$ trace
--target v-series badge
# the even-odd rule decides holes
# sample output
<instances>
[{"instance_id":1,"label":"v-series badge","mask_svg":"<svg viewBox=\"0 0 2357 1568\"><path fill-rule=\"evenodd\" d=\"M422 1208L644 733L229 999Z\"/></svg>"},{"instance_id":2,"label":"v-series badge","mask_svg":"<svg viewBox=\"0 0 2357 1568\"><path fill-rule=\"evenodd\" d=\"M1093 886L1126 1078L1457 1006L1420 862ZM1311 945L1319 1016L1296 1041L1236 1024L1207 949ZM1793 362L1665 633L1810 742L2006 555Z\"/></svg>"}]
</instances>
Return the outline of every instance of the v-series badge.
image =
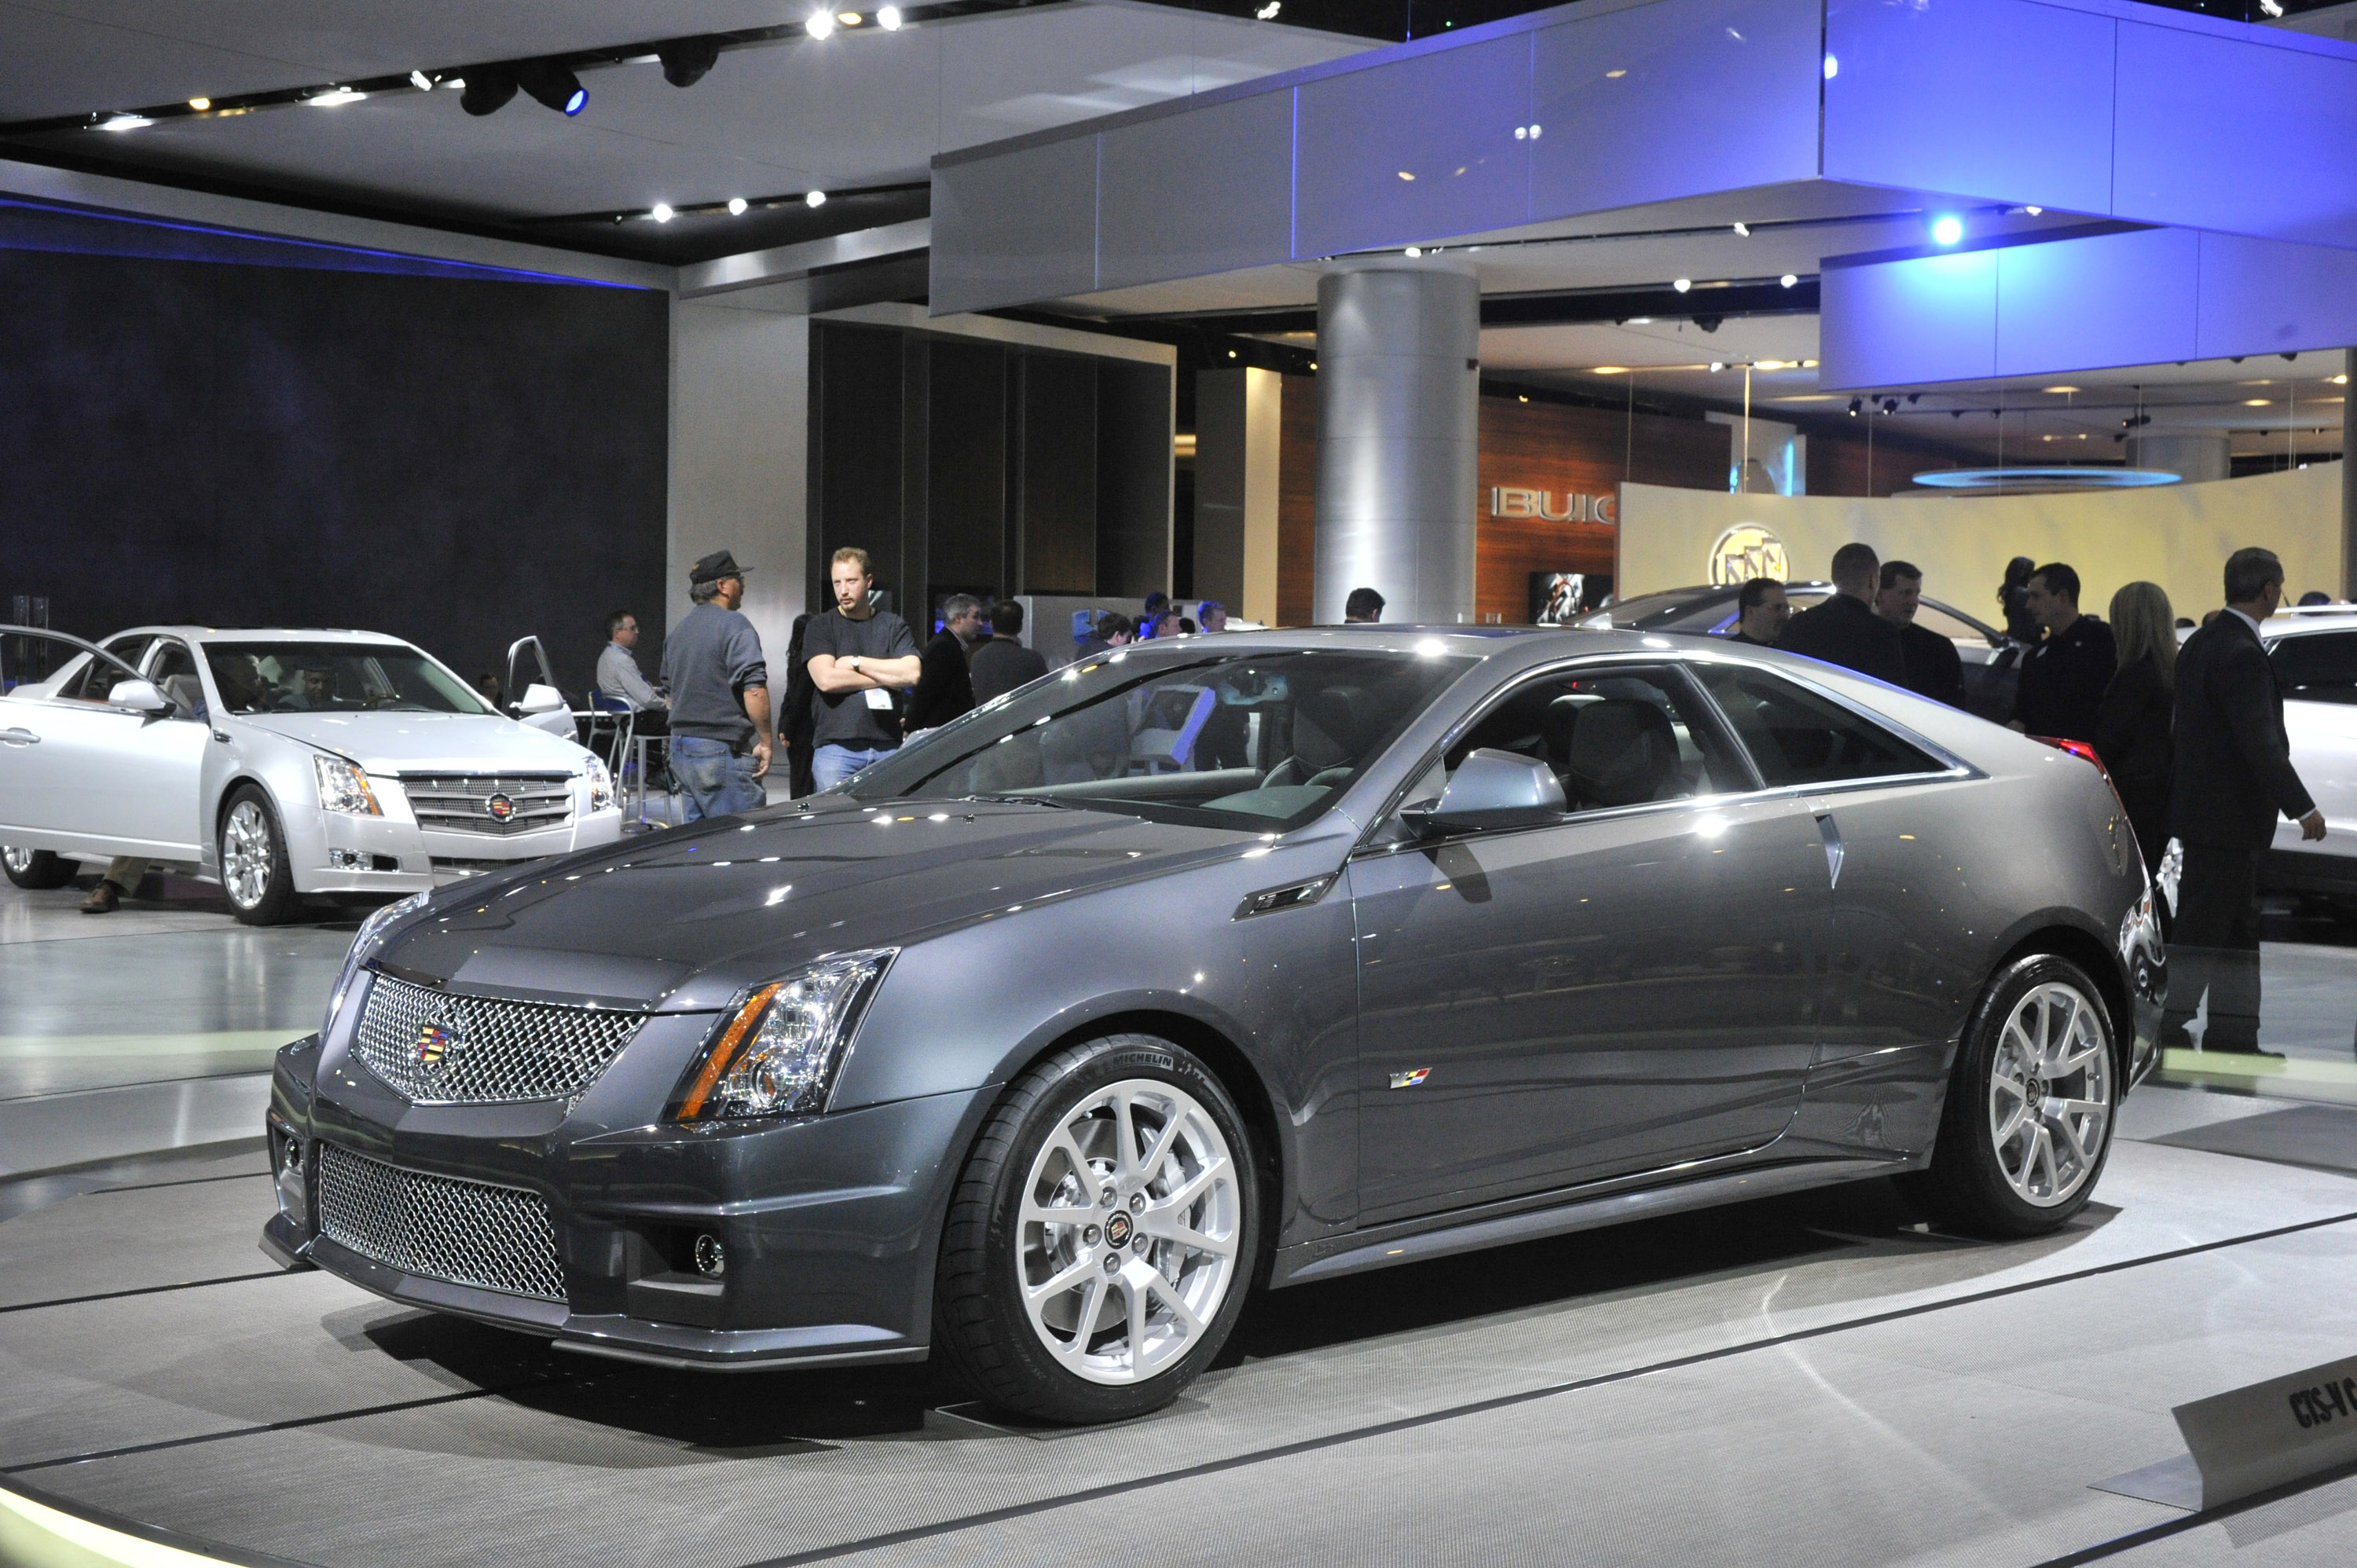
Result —
<instances>
[{"instance_id":1,"label":"v-series badge","mask_svg":"<svg viewBox=\"0 0 2357 1568\"><path fill-rule=\"evenodd\" d=\"M1398 1090L1415 1087L1425 1082L1431 1069L1427 1068L1420 1068L1412 1070L1390 1073L1389 1078L1389 1088Z\"/></svg>"}]
</instances>

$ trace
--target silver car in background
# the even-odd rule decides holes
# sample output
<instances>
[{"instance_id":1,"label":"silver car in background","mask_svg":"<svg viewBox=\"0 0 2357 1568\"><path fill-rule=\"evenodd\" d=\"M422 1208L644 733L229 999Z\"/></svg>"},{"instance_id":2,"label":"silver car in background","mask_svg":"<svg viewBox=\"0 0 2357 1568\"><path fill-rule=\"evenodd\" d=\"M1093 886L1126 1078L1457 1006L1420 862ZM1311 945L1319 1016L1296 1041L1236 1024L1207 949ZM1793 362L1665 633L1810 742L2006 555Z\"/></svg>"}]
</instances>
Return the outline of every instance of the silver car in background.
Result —
<instances>
[{"instance_id":1,"label":"silver car in background","mask_svg":"<svg viewBox=\"0 0 2357 1568\"><path fill-rule=\"evenodd\" d=\"M156 626L125 630L94 645L34 628L0 628L0 838L7 876L20 887L61 887L88 862L134 854L221 883L245 922L264 925L290 918L306 894L409 894L462 877L617 841L621 821L606 764L585 747L498 714L458 676L412 644L366 631Z\"/></svg>"},{"instance_id":2,"label":"silver car in background","mask_svg":"<svg viewBox=\"0 0 2357 1568\"><path fill-rule=\"evenodd\" d=\"M2081 1209L2100 1177L2121 1096L2150 1062L2160 965L2149 883L2116 798L2090 761L1832 666L1719 641L1607 631L1367 626L1174 639L1082 660L931 732L826 794L639 840L385 908L361 930L319 1035L281 1050L268 1116L277 1201L264 1247L409 1304L505 1325L587 1354L716 1369L944 1358L991 1404L1039 1420L1112 1420L1163 1405L1217 1357L1248 1293L1674 1210L1863 1177L1899 1176L1950 1223L1999 1237L2050 1232Z\"/></svg>"}]
</instances>

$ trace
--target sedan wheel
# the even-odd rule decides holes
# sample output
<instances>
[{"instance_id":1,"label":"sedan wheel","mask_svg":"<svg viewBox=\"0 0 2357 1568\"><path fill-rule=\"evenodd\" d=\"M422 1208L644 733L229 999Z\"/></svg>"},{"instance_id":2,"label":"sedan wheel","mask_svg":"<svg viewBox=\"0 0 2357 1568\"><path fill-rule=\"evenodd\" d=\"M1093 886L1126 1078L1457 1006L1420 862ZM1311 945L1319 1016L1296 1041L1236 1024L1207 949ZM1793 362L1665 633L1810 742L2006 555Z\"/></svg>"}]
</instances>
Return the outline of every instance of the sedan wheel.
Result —
<instances>
[{"instance_id":1,"label":"sedan wheel","mask_svg":"<svg viewBox=\"0 0 2357 1568\"><path fill-rule=\"evenodd\" d=\"M2057 1230L2086 1203L2108 1153L2115 1106L2118 1066L2110 1018L2099 993L2082 970L2064 959L2042 955L2021 960L1997 977L1976 1009L1961 1046L1931 1169L1914 1179L1914 1189L1926 1207L1961 1230L2012 1238Z\"/></svg>"},{"instance_id":2,"label":"sedan wheel","mask_svg":"<svg viewBox=\"0 0 2357 1568\"><path fill-rule=\"evenodd\" d=\"M233 792L220 829L221 878L242 922L259 926L279 923L292 916L298 903L282 833L267 799L251 784Z\"/></svg>"},{"instance_id":3,"label":"sedan wheel","mask_svg":"<svg viewBox=\"0 0 2357 1568\"><path fill-rule=\"evenodd\" d=\"M48 890L67 886L80 872L79 863L47 851L27 849L12 846L0 846L0 863L9 882L17 887L32 890Z\"/></svg>"},{"instance_id":4,"label":"sedan wheel","mask_svg":"<svg viewBox=\"0 0 2357 1568\"><path fill-rule=\"evenodd\" d=\"M1152 1036L1125 1036L1090 1043L1050 1058L1017 1083L984 1132L953 1201L942 1259L939 1336L950 1359L990 1403L1030 1418L1076 1422L1119 1419L1165 1405L1216 1356L1240 1309L1254 1259L1258 1201L1243 1124L1225 1090L1192 1055Z\"/></svg>"}]
</instances>

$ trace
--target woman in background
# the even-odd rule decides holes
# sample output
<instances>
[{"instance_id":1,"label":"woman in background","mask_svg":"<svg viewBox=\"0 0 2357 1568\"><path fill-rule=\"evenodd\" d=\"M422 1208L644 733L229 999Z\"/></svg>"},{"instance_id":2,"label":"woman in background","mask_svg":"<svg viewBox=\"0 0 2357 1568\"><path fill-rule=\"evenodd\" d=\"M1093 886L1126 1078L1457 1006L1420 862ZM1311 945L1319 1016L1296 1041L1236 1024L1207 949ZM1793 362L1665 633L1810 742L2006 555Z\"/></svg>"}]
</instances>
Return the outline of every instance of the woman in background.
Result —
<instances>
[{"instance_id":1,"label":"woman in background","mask_svg":"<svg viewBox=\"0 0 2357 1568\"><path fill-rule=\"evenodd\" d=\"M2168 840L2166 823L2173 760L2172 726L2177 638L2173 611L2164 589L2150 582L2132 582L2118 589L2110 604L2110 620L2116 646L2117 668L2098 705L2095 746L2123 802L2148 869L2157 868Z\"/></svg>"},{"instance_id":2,"label":"woman in background","mask_svg":"<svg viewBox=\"0 0 2357 1568\"><path fill-rule=\"evenodd\" d=\"M1996 596L2000 602L2006 632L2008 638L2024 644L2035 644L2044 637L2043 628L2030 613L2027 604L2027 585L2034 571L2034 562L2029 556L2015 556L2007 564Z\"/></svg>"}]
</instances>

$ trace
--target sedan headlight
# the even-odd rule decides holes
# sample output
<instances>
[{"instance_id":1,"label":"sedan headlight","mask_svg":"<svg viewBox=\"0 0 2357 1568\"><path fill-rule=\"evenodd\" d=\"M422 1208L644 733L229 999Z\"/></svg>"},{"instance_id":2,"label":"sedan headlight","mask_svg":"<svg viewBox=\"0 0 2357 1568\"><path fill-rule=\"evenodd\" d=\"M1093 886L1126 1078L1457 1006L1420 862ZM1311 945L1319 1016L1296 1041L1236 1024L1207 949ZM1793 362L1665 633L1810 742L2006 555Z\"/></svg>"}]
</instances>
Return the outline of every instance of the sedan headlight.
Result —
<instances>
[{"instance_id":1,"label":"sedan headlight","mask_svg":"<svg viewBox=\"0 0 2357 1568\"><path fill-rule=\"evenodd\" d=\"M586 776L589 784L590 804L589 808L592 812L611 809L615 803L611 777L606 764L601 760L593 757L587 763Z\"/></svg>"},{"instance_id":2,"label":"sedan headlight","mask_svg":"<svg viewBox=\"0 0 2357 1568\"><path fill-rule=\"evenodd\" d=\"M862 1007L896 950L883 949L842 955L754 989L733 1008L712 1045L689 1070L666 1115L673 1121L694 1121L806 1113L823 1109Z\"/></svg>"},{"instance_id":3,"label":"sedan headlight","mask_svg":"<svg viewBox=\"0 0 2357 1568\"><path fill-rule=\"evenodd\" d=\"M361 815L382 815L365 772L356 765L339 757L318 754L314 759L321 808L328 811Z\"/></svg>"},{"instance_id":4,"label":"sedan headlight","mask_svg":"<svg viewBox=\"0 0 2357 1568\"><path fill-rule=\"evenodd\" d=\"M350 988L366 961L382 948L393 926L425 908L431 895L423 891L378 909L364 920L347 955L323 1019L320 1032L323 1039L330 1030Z\"/></svg>"}]
</instances>

